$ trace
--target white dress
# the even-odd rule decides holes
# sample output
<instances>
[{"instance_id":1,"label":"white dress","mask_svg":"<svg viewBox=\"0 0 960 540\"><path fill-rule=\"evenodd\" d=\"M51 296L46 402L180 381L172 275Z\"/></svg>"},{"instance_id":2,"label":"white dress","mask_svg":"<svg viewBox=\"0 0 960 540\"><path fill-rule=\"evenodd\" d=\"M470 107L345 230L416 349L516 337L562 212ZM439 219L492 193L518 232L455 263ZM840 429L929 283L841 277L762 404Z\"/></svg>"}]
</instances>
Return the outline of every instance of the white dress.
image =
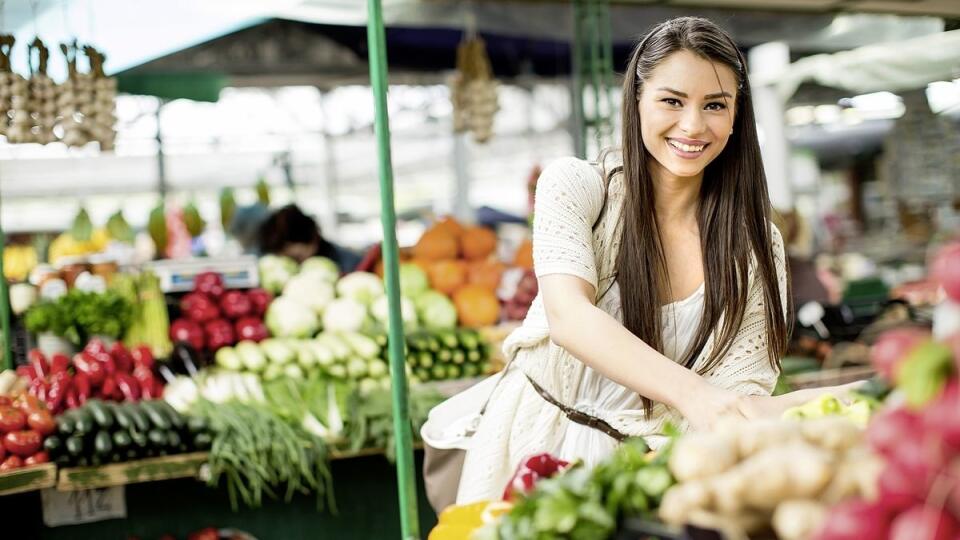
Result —
<instances>
[{"instance_id":1,"label":"white dress","mask_svg":"<svg viewBox=\"0 0 960 540\"><path fill-rule=\"evenodd\" d=\"M515 359L491 395L496 375L473 388L475 407L472 419L479 422L473 435L464 446L467 450L457 496L457 504L498 498L519 462L529 455L547 451L565 460L581 459L591 466L609 455L620 443L599 430L573 422L535 391L526 377L532 378L561 403L602 419L624 434L645 437L652 447L663 443L662 430L667 421L684 430L687 424L678 413L662 404L655 404L649 417L644 412L638 394L604 377L550 341L543 301L537 296L522 326L509 336L504 345L506 355ZM611 271L619 242L623 190L620 175L615 175L606 189L598 171L587 162L570 158L556 161L543 172L537 186L533 235L535 268L538 276L563 272L587 280L601 295L596 305L622 322L619 293ZM769 364L766 347L762 287L751 274L748 307L733 344L721 362L704 376L712 384L744 394L771 394L779 372ZM694 335L703 310L703 284L692 296L661 308L665 356L675 360L682 357ZM462 423L448 421L453 417L440 403L421 432L430 443L442 437L446 426L438 426L434 417L444 417L453 438L462 435ZM772 228L782 300L785 307L786 278L782 241L776 228ZM713 340L712 335L694 364L695 370L707 360ZM482 418L475 414L488 394L492 397ZM464 403L455 396L450 403Z\"/></svg>"}]
</instances>

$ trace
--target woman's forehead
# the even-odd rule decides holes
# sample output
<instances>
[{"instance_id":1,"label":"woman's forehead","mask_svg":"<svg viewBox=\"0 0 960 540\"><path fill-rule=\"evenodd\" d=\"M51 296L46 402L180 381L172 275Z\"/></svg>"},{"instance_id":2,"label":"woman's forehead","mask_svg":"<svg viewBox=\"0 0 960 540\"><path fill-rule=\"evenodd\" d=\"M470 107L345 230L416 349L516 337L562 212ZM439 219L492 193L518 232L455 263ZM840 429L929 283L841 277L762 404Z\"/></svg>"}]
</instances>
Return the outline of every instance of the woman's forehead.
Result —
<instances>
[{"instance_id":1,"label":"woman's forehead","mask_svg":"<svg viewBox=\"0 0 960 540\"><path fill-rule=\"evenodd\" d=\"M649 77L644 83L644 90L655 90L666 88L680 92L696 99L702 99L706 96L726 92L731 96L736 96L737 82L736 76L731 68L725 64L709 60L687 50L681 50L671 54L664 59L654 68Z\"/></svg>"}]
</instances>

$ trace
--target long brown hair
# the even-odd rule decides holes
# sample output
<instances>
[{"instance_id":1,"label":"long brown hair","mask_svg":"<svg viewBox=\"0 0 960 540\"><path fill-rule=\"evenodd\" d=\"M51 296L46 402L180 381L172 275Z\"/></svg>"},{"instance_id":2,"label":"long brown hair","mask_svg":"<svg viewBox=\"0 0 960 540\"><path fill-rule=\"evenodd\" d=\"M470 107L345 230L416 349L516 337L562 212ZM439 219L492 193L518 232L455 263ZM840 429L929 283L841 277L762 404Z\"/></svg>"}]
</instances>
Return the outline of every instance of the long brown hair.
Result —
<instances>
[{"instance_id":1,"label":"long brown hair","mask_svg":"<svg viewBox=\"0 0 960 540\"><path fill-rule=\"evenodd\" d=\"M703 375L714 369L729 350L740 327L746 310L750 285L748 272L752 261L757 279L762 283L765 302L766 338L769 361L775 369L787 348L788 326L784 318L770 229L770 205L759 145L744 58L730 37L712 22L702 18L684 17L662 22L635 46L625 76L622 101L622 152L625 193L622 238L616 264L625 327L647 344L663 353L660 306L667 304L670 284L655 208L653 178L650 171L651 158L643 144L638 101L644 81L659 63L674 52L686 50L732 69L738 82L733 131L724 150L706 167L700 190L697 214L704 271L704 311L692 343L683 354L682 364L691 369L715 328L716 334L710 356L697 373ZM644 408L648 413L653 405L643 397ZM618 166L610 175L622 172Z\"/></svg>"}]
</instances>

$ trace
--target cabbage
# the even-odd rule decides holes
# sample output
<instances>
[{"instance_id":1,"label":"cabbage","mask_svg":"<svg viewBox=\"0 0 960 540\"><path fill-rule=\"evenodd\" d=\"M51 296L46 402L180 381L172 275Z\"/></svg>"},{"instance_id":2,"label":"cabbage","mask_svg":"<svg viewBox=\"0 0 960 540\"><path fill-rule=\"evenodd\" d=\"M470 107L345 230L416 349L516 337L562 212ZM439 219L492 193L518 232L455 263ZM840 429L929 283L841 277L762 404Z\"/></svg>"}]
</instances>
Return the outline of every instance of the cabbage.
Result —
<instances>
[{"instance_id":1,"label":"cabbage","mask_svg":"<svg viewBox=\"0 0 960 540\"><path fill-rule=\"evenodd\" d=\"M261 286L272 293L277 295L282 290L284 286L293 276L297 274L298 270L296 261L288 257L268 254L261 257L258 264Z\"/></svg>"},{"instance_id":2,"label":"cabbage","mask_svg":"<svg viewBox=\"0 0 960 540\"><path fill-rule=\"evenodd\" d=\"M420 321L429 329L451 329L456 327L457 323L457 314L456 309L452 301L446 296L439 292L431 290L421 295L416 301L417 309Z\"/></svg>"},{"instance_id":3,"label":"cabbage","mask_svg":"<svg viewBox=\"0 0 960 540\"><path fill-rule=\"evenodd\" d=\"M309 337L314 335L319 328L319 322L317 314L310 308L303 304L282 296L271 302L266 314L265 322L272 335L276 337Z\"/></svg>"},{"instance_id":4,"label":"cabbage","mask_svg":"<svg viewBox=\"0 0 960 540\"><path fill-rule=\"evenodd\" d=\"M381 279L375 274L367 272L353 272L342 277L337 284L337 292L339 296L352 299L368 307L375 300L384 295L384 285Z\"/></svg>"},{"instance_id":5,"label":"cabbage","mask_svg":"<svg viewBox=\"0 0 960 540\"><path fill-rule=\"evenodd\" d=\"M407 263L399 265L399 276L400 288L403 295L411 298L415 298L429 290L429 282L427 274L422 268L415 264L411 263Z\"/></svg>"},{"instance_id":6,"label":"cabbage","mask_svg":"<svg viewBox=\"0 0 960 540\"><path fill-rule=\"evenodd\" d=\"M304 305L308 307L318 315L322 314L327 304L334 299L335 293L333 284L327 281L323 274L319 273L315 270L302 272L288 281L283 290L283 297Z\"/></svg>"},{"instance_id":7,"label":"cabbage","mask_svg":"<svg viewBox=\"0 0 960 540\"><path fill-rule=\"evenodd\" d=\"M401 315L403 324L405 330L415 330L418 326L418 321L417 312L414 303L408 298L402 296L400 299ZM374 318L385 327L388 327L389 317L389 304L387 296L382 296L374 302L371 308L371 312Z\"/></svg>"},{"instance_id":8,"label":"cabbage","mask_svg":"<svg viewBox=\"0 0 960 540\"><path fill-rule=\"evenodd\" d=\"M315 256L305 260L300 267L301 273L308 272L314 272L319 275L323 276L324 280L332 284L336 282L340 274L339 268L333 260L325 257Z\"/></svg>"},{"instance_id":9,"label":"cabbage","mask_svg":"<svg viewBox=\"0 0 960 540\"><path fill-rule=\"evenodd\" d=\"M323 326L325 331L359 331L363 328L367 321L367 308L361 303L350 298L340 298L331 302L327 307L323 315Z\"/></svg>"}]
</instances>

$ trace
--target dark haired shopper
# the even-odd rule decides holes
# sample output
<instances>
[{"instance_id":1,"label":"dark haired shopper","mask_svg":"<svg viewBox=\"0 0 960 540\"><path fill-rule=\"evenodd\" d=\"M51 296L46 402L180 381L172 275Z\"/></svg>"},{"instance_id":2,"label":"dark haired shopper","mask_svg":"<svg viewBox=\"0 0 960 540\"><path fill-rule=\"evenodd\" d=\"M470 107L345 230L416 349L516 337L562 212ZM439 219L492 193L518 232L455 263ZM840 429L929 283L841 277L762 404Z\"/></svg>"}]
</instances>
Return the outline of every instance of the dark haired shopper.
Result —
<instances>
[{"instance_id":1,"label":"dark haired shopper","mask_svg":"<svg viewBox=\"0 0 960 540\"><path fill-rule=\"evenodd\" d=\"M510 362L504 374L480 384L492 396L468 443L456 502L461 503L497 498L518 462L539 451L592 465L610 454L625 436L643 436L655 447L667 421L683 429L709 429L722 417L772 415L811 396L810 392L771 398L788 338L789 290L782 237L770 221L770 207L744 59L729 35L707 19L679 17L656 26L634 49L623 84L621 147L604 153L597 164L570 158L557 160L544 171L537 184L533 230L534 259L541 290L522 326L507 338L503 349Z\"/></svg>"},{"instance_id":2,"label":"dark haired shopper","mask_svg":"<svg viewBox=\"0 0 960 540\"><path fill-rule=\"evenodd\" d=\"M260 252L287 256L301 262L312 256L322 256L333 260L338 266L341 272L346 273L352 271L360 261L360 256L347 249L334 244L323 237L317 224L313 219L305 214L295 205L290 204L274 212L259 226L259 242Z\"/></svg>"}]
</instances>

